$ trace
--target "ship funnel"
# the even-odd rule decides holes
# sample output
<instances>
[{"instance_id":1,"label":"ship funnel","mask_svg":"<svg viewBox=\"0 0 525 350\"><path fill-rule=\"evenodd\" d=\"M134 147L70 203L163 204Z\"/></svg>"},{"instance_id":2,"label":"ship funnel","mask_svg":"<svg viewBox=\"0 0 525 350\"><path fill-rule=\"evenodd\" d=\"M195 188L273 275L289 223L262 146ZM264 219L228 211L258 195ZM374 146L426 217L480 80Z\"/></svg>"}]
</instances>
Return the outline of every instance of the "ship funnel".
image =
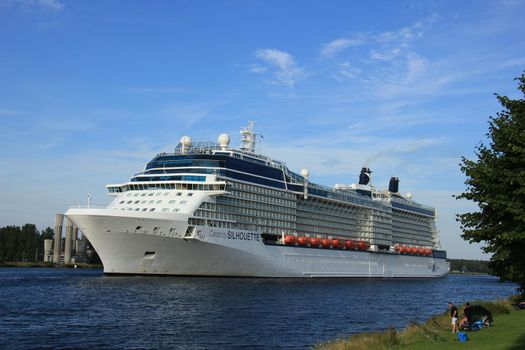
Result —
<instances>
[{"instance_id":1,"label":"ship funnel","mask_svg":"<svg viewBox=\"0 0 525 350\"><path fill-rule=\"evenodd\" d=\"M389 184L389 191L393 193L397 193L399 190L399 179L396 177L391 177Z\"/></svg>"},{"instance_id":2,"label":"ship funnel","mask_svg":"<svg viewBox=\"0 0 525 350\"><path fill-rule=\"evenodd\" d=\"M361 172L359 178L359 184L362 185L367 185L369 184L371 179L371 175L372 171L368 168L367 167L363 167L361 170Z\"/></svg>"}]
</instances>

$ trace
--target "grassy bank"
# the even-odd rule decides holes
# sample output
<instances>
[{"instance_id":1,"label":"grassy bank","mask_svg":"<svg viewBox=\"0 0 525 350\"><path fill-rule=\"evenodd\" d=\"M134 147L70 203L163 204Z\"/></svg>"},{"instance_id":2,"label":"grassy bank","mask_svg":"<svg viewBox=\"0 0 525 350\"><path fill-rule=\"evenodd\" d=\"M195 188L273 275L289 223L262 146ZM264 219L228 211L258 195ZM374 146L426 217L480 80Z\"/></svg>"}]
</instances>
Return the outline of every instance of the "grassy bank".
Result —
<instances>
[{"instance_id":1,"label":"grassy bank","mask_svg":"<svg viewBox=\"0 0 525 350\"><path fill-rule=\"evenodd\" d=\"M525 310L514 310L511 304L511 300L500 300L492 302L474 302L470 304L479 304L490 310L494 318L493 326L476 332L468 332L469 341L463 343L459 343L456 335L451 334L449 312L433 317L424 324L411 324L402 330L391 329L379 332L362 333L356 334L347 339L340 339L328 343L316 345L315 349L330 350L365 350L388 349L449 349L453 348L472 349L525 349Z\"/></svg>"},{"instance_id":2,"label":"grassy bank","mask_svg":"<svg viewBox=\"0 0 525 350\"><path fill-rule=\"evenodd\" d=\"M58 264L46 262L0 262L0 267L16 267L39 268L76 268L91 268L103 268L103 265L85 264L78 263L76 264Z\"/></svg>"}]
</instances>

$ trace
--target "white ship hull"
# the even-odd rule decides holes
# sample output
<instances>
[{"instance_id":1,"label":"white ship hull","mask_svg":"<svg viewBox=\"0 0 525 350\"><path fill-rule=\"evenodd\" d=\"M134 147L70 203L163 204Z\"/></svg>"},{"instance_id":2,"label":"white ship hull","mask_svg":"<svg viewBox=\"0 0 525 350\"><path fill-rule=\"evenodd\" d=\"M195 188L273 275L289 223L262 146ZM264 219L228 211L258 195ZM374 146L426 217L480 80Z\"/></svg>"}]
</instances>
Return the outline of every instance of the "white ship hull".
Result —
<instances>
[{"instance_id":1,"label":"white ship hull","mask_svg":"<svg viewBox=\"0 0 525 350\"><path fill-rule=\"evenodd\" d=\"M260 233L230 229L198 226L189 237L185 232L187 225L185 217L181 215L180 220L173 214L153 213L144 214L136 213L119 215L117 211L105 209L71 209L65 214L87 237L101 258L105 274L131 274L266 277L364 277L387 278L419 278L440 277L448 273L449 268L446 260L425 256L404 255L392 252L374 252L287 246L281 245L268 245L263 242Z\"/></svg>"}]
</instances>

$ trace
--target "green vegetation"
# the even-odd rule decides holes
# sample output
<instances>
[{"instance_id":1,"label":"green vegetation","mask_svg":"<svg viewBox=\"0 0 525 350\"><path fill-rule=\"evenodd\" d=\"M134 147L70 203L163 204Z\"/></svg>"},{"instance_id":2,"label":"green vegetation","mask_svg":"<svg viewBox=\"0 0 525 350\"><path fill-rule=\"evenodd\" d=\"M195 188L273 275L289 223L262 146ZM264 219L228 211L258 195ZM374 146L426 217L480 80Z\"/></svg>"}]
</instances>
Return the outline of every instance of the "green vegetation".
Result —
<instances>
[{"instance_id":1,"label":"green vegetation","mask_svg":"<svg viewBox=\"0 0 525 350\"><path fill-rule=\"evenodd\" d=\"M44 239L53 239L54 235L54 230L49 227L44 230L39 232L34 224L26 224L22 227L14 226L7 226L0 228L0 266L4 267L19 266L27 267L27 263L37 263L34 267L43 267ZM87 263L91 266L98 266L102 264L98 255L90 246L88 241ZM45 266L53 267L52 262Z\"/></svg>"},{"instance_id":2,"label":"green vegetation","mask_svg":"<svg viewBox=\"0 0 525 350\"><path fill-rule=\"evenodd\" d=\"M462 237L470 242L485 242L484 251L492 254L489 266L492 272L503 281L518 282L520 292L525 296L525 136L525 98L512 100L505 96L496 95L504 110L498 113L496 117L491 117L489 122L488 145L481 143L476 150L477 161L462 157L461 169L466 175L466 191L456 198L470 200L478 205L479 211L457 215L463 230ZM518 87L525 97L525 73L516 79L519 81Z\"/></svg>"},{"instance_id":3,"label":"green vegetation","mask_svg":"<svg viewBox=\"0 0 525 350\"><path fill-rule=\"evenodd\" d=\"M14 226L7 226L0 228L0 263L8 261L13 261L34 262L43 260L43 255L44 239L53 239L54 230L48 227L44 231L39 232L34 224L26 224L22 227Z\"/></svg>"},{"instance_id":4,"label":"green vegetation","mask_svg":"<svg viewBox=\"0 0 525 350\"><path fill-rule=\"evenodd\" d=\"M316 349L329 350L368 350L391 349L437 349L441 350L454 348L471 349L525 349L525 310L516 310L512 307L513 299L490 302L472 302L471 304L481 305L490 311L494 318L493 326L476 332L468 332L469 341L460 344L456 335L451 334L449 311L445 311L442 315L435 316L423 324L412 323L402 330L389 329L381 332L373 332L356 334L347 339L341 339L328 343L315 346Z\"/></svg>"},{"instance_id":5,"label":"green vegetation","mask_svg":"<svg viewBox=\"0 0 525 350\"><path fill-rule=\"evenodd\" d=\"M475 273L486 274L491 274L491 271L489 267L489 261L477 260L455 259L447 259L448 262L450 262L450 270L453 272Z\"/></svg>"}]
</instances>

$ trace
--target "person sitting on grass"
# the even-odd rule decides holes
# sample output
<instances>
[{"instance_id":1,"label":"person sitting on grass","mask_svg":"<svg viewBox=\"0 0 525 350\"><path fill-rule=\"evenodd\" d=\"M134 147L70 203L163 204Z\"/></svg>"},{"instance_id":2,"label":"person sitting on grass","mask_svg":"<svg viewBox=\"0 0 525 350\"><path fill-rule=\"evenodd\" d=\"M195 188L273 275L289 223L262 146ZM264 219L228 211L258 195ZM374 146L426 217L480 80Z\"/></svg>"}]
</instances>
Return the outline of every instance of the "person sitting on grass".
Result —
<instances>
[{"instance_id":1,"label":"person sitting on grass","mask_svg":"<svg viewBox=\"0 0 525 350\"><path fill-rule=\"evenodd\" d=\"M468 329L469 325L469 321L467 316L465 315L464 315L459 325L459 330L461 330Z\"/></svg>"}]
</instances>

